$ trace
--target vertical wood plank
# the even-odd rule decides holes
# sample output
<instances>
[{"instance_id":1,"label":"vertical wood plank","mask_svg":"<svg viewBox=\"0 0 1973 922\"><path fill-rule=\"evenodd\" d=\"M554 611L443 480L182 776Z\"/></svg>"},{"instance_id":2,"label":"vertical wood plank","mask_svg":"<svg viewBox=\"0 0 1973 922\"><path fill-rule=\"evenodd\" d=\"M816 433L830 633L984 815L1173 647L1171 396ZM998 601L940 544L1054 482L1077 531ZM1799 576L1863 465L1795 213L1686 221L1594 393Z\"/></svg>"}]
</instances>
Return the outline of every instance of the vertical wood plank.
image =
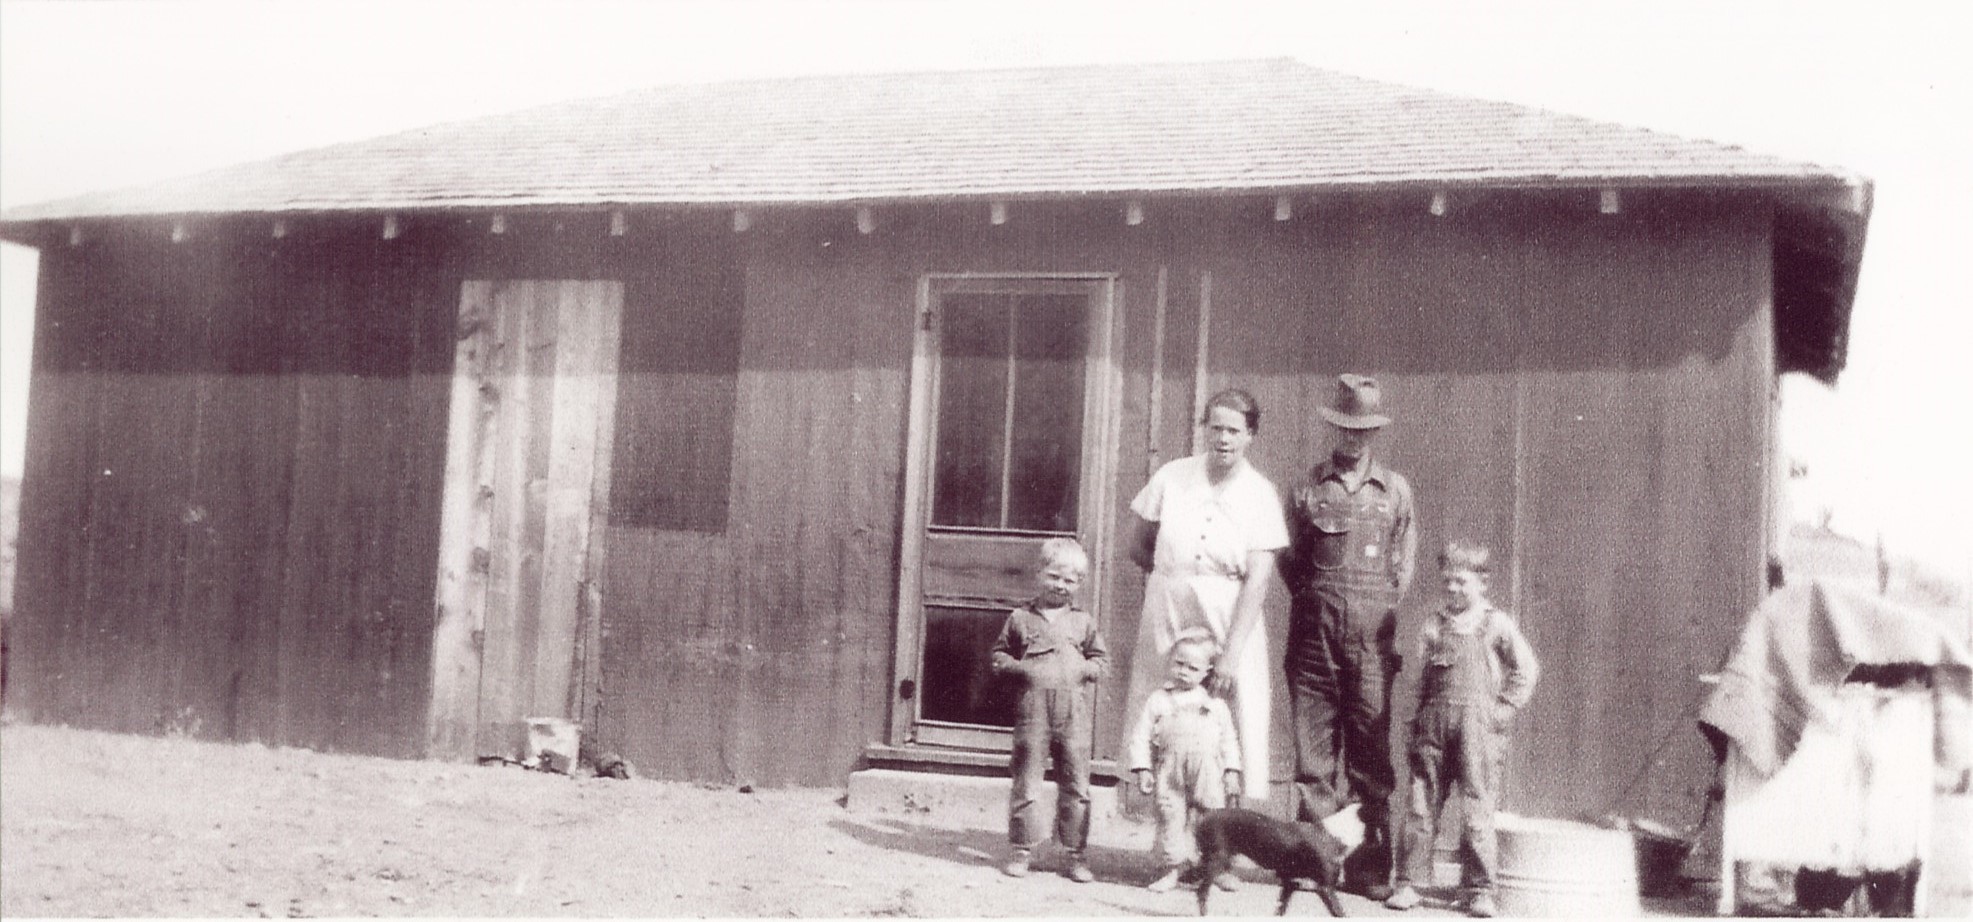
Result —
<instances>
[{"instance_id":1,"label":"vertical wood plank","mask_svg":"<svg viewBox=\"0 0 1973 922\"><path fill-rule=\"evenodd\" d=\"M280 741L280 618L286 569L292 432L295 421L295 254L288 247L271 245L243 295L245 320L225 349L229 376L216 415L235 424L235 458L218 477L236 490L235 527L225 530L236 557L231 657L240 678L234 688L235 739Z\"/></svg>"},{"instance_id":2,"label":"vertical wood plank","mask_svg":"<svg viewBox=\"0 0 1973 922\"><path fill-rule=\"evenodd\" d=\"M847 742L856 745L887 740L893 714L899 709L893 685L893 634L897 618L895 561L899 523L898 504L903 477L906 397L916 304L914 280L893 270L896 250L888 248L859 275L853 359L852 423L848 438L857 462L853 491L846 498L850 526L844 559L838 632L824 640L844 673L837 694L839 712L857 716L858 735ZM872 445L893 446L892 450L870 451Z\"/></svg>"},{"instance_id":3,"label":"vertical wood plank","mask_svg":"<svg viewBox=\"0 0 1973 922\"><path fill-rule=\"evenodd\" d=\"M589 504L594 472L599 378L597 324L603 310L600 285L562 281L545 286L544 300L553 301L556 328L552 368L546 369L551 392L550 437L543 503L538 636L534 666L532 715L578 717L573 679L582 594L585 590L583 562L588 550Z\"/></svg>"},{"instance_id":4,"label":"vertical wood plank","mask_svg":"<svg viewBox=\"0 0 1973 922\"><path fill-rule=\"evenodd\" d=\"M1092 287L1093 321L1088 326L1091 338L1087 370L1084 436L1085 442L1079 490L1084 496L1079 513L1083 538L1089 550L1090 564L1084 600L1093 612L1111 611L1108 583L1113 567L1119 561L1112 512L1118 503L1113 491L1117 473L1125 466L1120 405L1123 395L1121 340L1128 320L1125 285L1117 279L1105 279ZM1128 672L1116 671L1088 692L1094 700L1093 713L1104 714L1104 701L1128 684ZM1092 756L1114 757L1110 732L1091 721L1090 736L1084 743ZM1110 645L1121 648L1124 640L1120 637Z\"/></svg>"},{"instance_id":5,"label":"vertical wood plank","mask_svg":"<svg viewBox=\"0 0 1973 922\"><path fill-rule=\"evenodd\" d=\"M1212 320L1212 303L1213 279L1211 270L1202 270L1199 280L1198 322L1193 382L1193 398L1190 417L1195 422L1203 418L1206 402L1210 396L1208 379L1210 366L1209 361L1210 335ZM1192 425L1191 451L1196 454L1204 449L1204 433L1201 427Z\"/></svg>"},{"instance_id":6,"label":"vertical wood plank","mask_svg":"<svg viewBox=\"0 0 1973 922\"><path fill-rule=\"evenodd\" d=\"M612 482L622 318L626 290L621 282L591 282L596 292L588 299L595 311L593 328L595 340L594 437L585 515L586 547L581 564L582 602L579 646L581 653L575 714L597 733L607 730L602 724L603 629L602 612L608 589L606 581L610 534L608 501Z\"/></svg>"},{"instance_id":7,"label":"vertical wood plank","mask_svg":"<svg viewBox=\"0 0 1973 922\"><path fill-rule=\"evenodd\" d=\"M1149 380L1146 437L1146 463L1144 476L1146 481L1162 465L1162 453L1160 447L1165 330L1168 305L1168 266L1160 264L1157 269Z\"/></svg>"},{"instance_id":8,"label":"vertical wood plank","mask_svg":"<svg viewBox=\"0 0 1973 922\"><path fill-rule=\"evenodd\" d=\"M271 483L278 485L269 491L266 517L269 554L262 571L261 586L267 597L270 641L264 646L266 686L270 705L265 717L271 738L284 741L295 739L294 704L290 696L297 686L290 665L299 654L301 631L291 583L297 558L298 458L304 442L303 423L308 367L301 344L313 341L311 321L320 309L315 300L314 278L301 259L283 260L274 294L279 326L298 344L279 355L274 364L280 384L271 412L278 414L279 426L271 428L263 456Z\"/></svg>"},{"instance_id":9,"label":"vertical wood plank","mask_svg":"<svg viewBox=\"0 0 1973 922\"><path fill-rule=\"evenodd\" d=\"M775 740L815 751L828 751L837 733L820 729L823 724L844 728L854 727L860 690L850 682L855 665L835 639L860 634L850 623L862 613L844 607L844 565L849 546L847 530L826 525L854 521L852 479L859 466L850 460L860 448L852 443L857 324L847 319L864 308L866 284L876 273L876 239L842 239L845 251L810 275L800 336L804 351L799 364L813 369L810 387L789 408L803 417L802 443L809 457L844 459L840 464L804 465L785 474L795 485L801 523L791 536L791 551L800 561L794 608L778 619L770 635L774 657L764 660L755 680L770 718L760 723L765 731L753 745L760 767L746 773L755 780L773 776ZM786 675L791 671L806 673L806 681ZM792 671L781 662L801 662Z\"/></svg>"},{"instance_id":10,"label":"vertical wood plank","mask_svg":"<svg viewBox=\"0 0 1973 922\"><path fill-rule=\"evenodd\" d=\"M922 580L922 545L908 536L921 533L929 517L929 500L922 477L911 475L929 465L930 445L924 435L930 424L934 397L931 386L934 363L934 333L922 324L915 324L910 364L902 503L897 602L899 610L893 674L897 682L918 675L923 641ZM894 691L890 696L891 715L889 743L896 745L906 743L917 714L916 694L906 699ZM929 316L932 301L929 278L920 274L916 288L916 315Z\"/></svg>"},{"instance_id":11,"label":"vertical wood plank","mask_svg":"<svg viewBox=\"0 0 1973 922\"><path fill-rule=\"evenodd\" d=\"M535 288L531 282L499 282L493 290L499 340L495 378L500 399L493 422L492 467L488 554L488 588L483 630L478 753L511 755L518 751L523 689L519 688L523 665L523 588L530 562L526 558L528 468L533 394L526 370L532 346L529 312Z\"/></svg>"},{"instance_id":12,"label":"vertical wood plank","mask_svg":"<svg viewBox=\"0 0 1973 922\"><path fill-rule=\"evenodd\" d=\"M500 282L484 282L481 295L485 308L481 347L474 385L477 434L468 482L472 487L472 505L468 528L470 551L469 579L465 601L474 646L472 678L472 746L477 749L477 740L486 719L485 695L489 625L497 619L489 610L493 604L493 561L497 512L503 509L500 493L499 463L504 446L498 437L505 404L509 401L505 368L510 359L509 319L503 316L499 298Z\"/></svg>"},{"instance_id":13,"label":"vertical wood plank","mask_svg":"<svg viewBox=\"0 0 1973 922\"><path fill-rule=\"evenodd\" d=\"M210 248L188 284L180 322L187 345L179 360L185 362L196 405L189 437L188 496L181 516L183 559L181 602L187 631L179 660L179 705L197 716L204 736L235 740L240 728L238 687L245 677L232 636L241 628L236 609L239 586L245 584L235 537L241 531L238 418L228 412L236 406L228 399L233 341L252 311L246 300L253 289L249 276L265 266L263 254L223 239Z\"/></svg>"},{"instance_id":14,"label":"vertical wood plank","mask_svg":"<svg viewBox=\"0 0 1973 922\"><path fill-rule=\"evenodd\" d=\"M527 411L515 437L522 443L521 516L518 535L520 556L515 569L514 621L516 642L515 701L520 710L513 733L524 734L518 720L533 716L557 716L565 705L564 694L536 687L538 661L546 654L542 621L547 584L547 526L551 496L550 464L553 453L555 358L558 349L559 283L544 281L525 281L527 344L520 380L527 391ZM535 710L551 702L548 712Z\"/></svg>"},{"instance_id":15,"label":"vertical wood plank","mask_svg":"<svg viewBox=\"0 0 1973 922\"><path fill-rule=\"evenodd\" d=\"M480 665L476 639L484 613L485 571L479 564L485 549L480 533L487 519L488 503L482 498L485 472L481 466L490 435L487 415L497 398L497 386L490 377L497 319L490 281L470 280L461 285L445 466L432 657L433 665L428 750L432 757L463 760L474 757Z\"/></svg>"}]
</instances>

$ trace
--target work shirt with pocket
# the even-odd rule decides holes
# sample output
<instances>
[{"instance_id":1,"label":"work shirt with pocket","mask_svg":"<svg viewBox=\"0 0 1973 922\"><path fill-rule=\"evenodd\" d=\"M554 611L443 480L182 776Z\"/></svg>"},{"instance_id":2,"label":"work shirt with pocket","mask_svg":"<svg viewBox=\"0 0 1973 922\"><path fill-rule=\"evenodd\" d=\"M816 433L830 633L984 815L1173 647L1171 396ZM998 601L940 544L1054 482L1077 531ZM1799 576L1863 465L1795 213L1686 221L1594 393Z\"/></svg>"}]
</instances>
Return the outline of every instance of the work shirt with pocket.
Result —
<instances>
[{"instance_id":1,"label":"work shirt with pocket","mask_svg":"<svg viewBox=\"0 0 1973 922\"><path fill-rule=\"evenodd\" d=\"M1075 688L1088 678L1092 680L1108 669L1108 651L1092 614L1079 608L1069 607L1046 614L1030 603L1010 612L992 654L995 672L1013 672L1015 660L1023 664L1019 671L1026 675L1028 688ZM1087 664L1093 664L1094 674L1090 673Z\"/></svg>"},{"instance_id":2,"label":"work shirt with pocket","mask_svg":"<svg viewBox=\"0 0 1973 922\"><path fill-rule=\"evenodd\" d=\"M1297 596L1330 587L1376 600L1366 608L1393 607L1408 588L1415 569L1417 535L1413 491L1406 478L1373 459L1354 484L1350 473L1328 459L1316 465L1291 494L1286 514L1292 542L1282 561L1283 577ZM1367 609L1363 615L1382 614Z\"/></svg>"}]
</instances>

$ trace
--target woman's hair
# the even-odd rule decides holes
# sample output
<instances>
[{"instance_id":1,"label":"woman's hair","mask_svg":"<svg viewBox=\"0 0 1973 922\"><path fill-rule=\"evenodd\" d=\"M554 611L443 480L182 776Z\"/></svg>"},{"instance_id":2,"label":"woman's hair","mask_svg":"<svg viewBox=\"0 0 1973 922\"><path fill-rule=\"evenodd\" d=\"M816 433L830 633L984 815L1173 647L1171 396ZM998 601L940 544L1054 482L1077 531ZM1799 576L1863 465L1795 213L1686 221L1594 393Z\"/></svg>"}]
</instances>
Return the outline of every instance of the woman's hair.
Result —
<instances>
[{"instance_id":1,"label":"woman's hair","mask_svg":"<svg viewBox=\"0 0 1973 922\"><path fill-rule=\"evenodd\" d=\"M1220 647L1216 640L1208 633L1202 632L1181 634L1173 641L1170 651L1166 654L1169 662L1181 649L1196 648L1203 649L1209 663L1220 653Z\"/></svg>"},{"instance_id":2,"label":"woman's hair","mask_svg":"<svg viewBox=\"0 0 1973 922\"><path fill-rule=\"evenodd\" d=\"M1261 410L1255 398L1245 390L1236 388L1229 388L1215 394L1205 403L1199 425L1208 424L1213 409L1223 407L1234 411L1242 415L1250 432L1258 434L1260 427Z\"/></svg>"},{"instance_id":3,"label":"woman's hair","mask_svg":"<svg viewBox=\"0 0 1973 922\"><path fill-rule=\"evenodd\" d=\"M1086 574L1089 568L1089 560L1087 552L1077 539L1070 537L1053 537L1042 542L1039 551L1039 564L1043 567L1056 562L1071 562L1075 564L1079 572Z\"/></svg>"},{"instance_id":4,"label":"woman's hair","mask_svg":"<svg viewBox=\"0 0 1973 922\"><path fill-rule=\"evenodd\" d=\"M1456 539L1446 543L1439 555L1438 561L1441 570L1466 570L1481 574L1487 574L1490 570L1491 553L1488 548L1477 543Z\"/></svg>"}]
</instances>

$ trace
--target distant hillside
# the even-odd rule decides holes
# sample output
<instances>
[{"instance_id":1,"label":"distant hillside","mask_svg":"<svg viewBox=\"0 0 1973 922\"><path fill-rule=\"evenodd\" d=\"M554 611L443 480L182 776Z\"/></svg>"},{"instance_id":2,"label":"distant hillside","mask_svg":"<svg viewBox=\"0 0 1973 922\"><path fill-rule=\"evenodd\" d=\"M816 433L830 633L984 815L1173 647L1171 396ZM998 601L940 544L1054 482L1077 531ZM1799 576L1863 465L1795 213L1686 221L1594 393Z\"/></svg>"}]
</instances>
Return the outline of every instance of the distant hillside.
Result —
<instances>
[{"instance_id":1,"label":"distant hillside","mask_svg":"<svg viewBox=\"0 0 1973 922\"><path fill-rule=\"evenodd\" d=\"M1783 551L1784 572L1791 583L1816 578L1863 584L1875 589L1879 580L1878 550L1868 543L1814 526L1798 523L1792 528ZM1973 616L1973 590L1964 581L1892 552L1887 554L1885 594L1890 600L1954 618L1964 632Z\"/></svg>"}]
</instances>

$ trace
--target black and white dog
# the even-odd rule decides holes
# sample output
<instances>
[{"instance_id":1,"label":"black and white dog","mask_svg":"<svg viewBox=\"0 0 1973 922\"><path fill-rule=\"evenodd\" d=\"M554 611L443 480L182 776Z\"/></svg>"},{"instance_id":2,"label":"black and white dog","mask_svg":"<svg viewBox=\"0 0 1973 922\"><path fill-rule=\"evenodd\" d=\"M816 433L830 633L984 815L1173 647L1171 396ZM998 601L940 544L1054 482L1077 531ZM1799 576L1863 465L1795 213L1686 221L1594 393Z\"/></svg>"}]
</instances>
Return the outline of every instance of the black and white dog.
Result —
<instances>
[{"instance_id":1,"label":"black and white dog","mask_svg":"<svg viewBox=\"0 0 1973 922\"><path fill-rule=\"evenodd\" d=\"M1227 872L1235 855L1244 855L1259 866L1273 871L1281 881L1277 915L1283 915L1300 879L1311 881L1332 916L1345 916L1336 894L1346 854L1361 841L1361 824L1352 808L1318 825L1281 821L1247 809L1231 808L1207 812L1198 822L1196 835L1201 858L1196 894L1200 915L1206 915L1208 899L1215 881ZM1340 835L1348 836L1354 831L1354 841L1346 843Z\"/></svg>"}]
</instances>

